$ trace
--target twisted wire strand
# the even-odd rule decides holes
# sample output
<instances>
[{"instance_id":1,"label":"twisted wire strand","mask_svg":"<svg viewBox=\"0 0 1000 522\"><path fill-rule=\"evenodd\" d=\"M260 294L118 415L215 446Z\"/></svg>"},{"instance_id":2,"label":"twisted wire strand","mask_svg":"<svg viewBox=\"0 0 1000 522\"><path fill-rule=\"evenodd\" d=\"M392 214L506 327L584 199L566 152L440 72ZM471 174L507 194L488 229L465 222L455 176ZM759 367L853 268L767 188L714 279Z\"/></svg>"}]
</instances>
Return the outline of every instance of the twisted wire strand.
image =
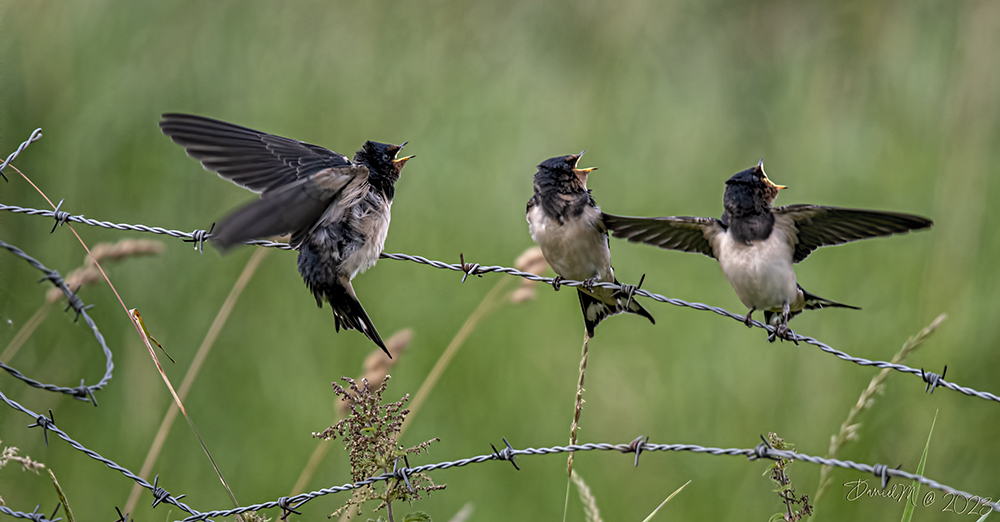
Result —
<instances>
[{"instance_id":1,"label":"twisted wire strand","mask_svg":"<svg viewBox=\"0 0 1000 522\"><path fill-rule=\"evenodd\" d=\"M776 450L764 444L759 444L754 448L727 448L709 447L693 444L676 444L630 443L624 444L594 443L536 448L514 449L509 443L500 451L457 460L402 468L357 482L323 489L253 505L227 510L199 512L179 500L185 495L174 496L155 484L149 483L129 470L87 448L60 429L52 422L40 422L44 417L26 408L0 392L0 398L10 407L35 419L34 425L54 433L77 450L123 474L154 494L154 506L161 502L172 504L192 515L181 522L191 522L241 514L246 512L272 508L295 509L312 499L330 494L357 489L371 484L417 473L481 463L492 460L506 460L512 462L519 456L542 455L599 450L627 453L636 453L640 451L685 451L723 456L743 456L751 460L763 458L774 459L781 458L852 469L880 477L884 488L888 476L913 480L929 487L968 499L979 498L979 504L988 505L993 511L1000 511L1000 503L985 501L983 497L963 491L919 475L877 464L873 465L825 458L784 450ZM2 511L17 517L17 512ZM38 518L36 514L29 516L21 518Z\"/></svg>"},{"instance_id":2,"label":"twisted wire strand","mask_svg":"<svg viewBox=\"0 0 1000 522\"><path fill-rule=\"evenodd\" d=\"M93 392L103 389L111 379L114 368L112 353L96 324L86 311L90 306L85 305L76 293L71 290L57 271L50 269L17 247L0 240L0 246L26 261L31 265L45 274L44 280L50 281L66 295L68 302L68 308L73 308L78 318L82 317L92 331L104 354L106 365L104 375L98 383L87 386L82 378L80 386L71 388L50 384L46 384L27 377L17 370L1 361L0 368L33 387L59 393L68 394L79 400L92 402L96 407L97 403Z\"/></svg>"},{"instance_id":3,"label":"twisted wire strand","mask_svg":"<svg viewBox=\"0 0 1000 522\"><path fill-rule=\"evenodd\" d=\"M50 519L45 517L44 513L39 513L38 510L40 506L36 506L34 512L28 513L14 510L0 504L0 512L16 518L22 518L31 520L34 522L58 522L62 520L61 517Z\"/></svg>"},{"instance_id":4,"label":"twisted wire strand","mask_svg":"<svg viewBox=\"0 0 1000 522\"><path fill-rule=\"evenodd\" d=\"M161 488L149 483L126 468L104 457L73 439L46 417L36 413L9 398L0 390L0 399L12 408L33 418L37 422L30 427L41 427L45 433L50 431L69 444L75 449L119 472L136 482L141 486L153 492L158 501L172 504L188 513L196 515L200 513L178 500L185 495L175 496L171 495Z\"/></svg>"},{"instance_id":5,"label":"twisted wire strand","mask_svg":"<svg viewBox=\"0 0 1000 522\"><path fill-rule=\"evenodd\" d=\"M1000 511L1000 504L987 501L982 497L956 489L920 475L894 469L878 464L873 465L823 458L785 450L776 450L762 443L751 449L706 447L692 444L654 444L650 443L632 444L591 443L540 448L513 449L508 443L505 449L491 453L453 461L448 461L407 468L401 468L357 482L323 489L240 508L205 512L185 518L180 522L194 522L213 517L226 517L253 511L278 507L282 504L296 508L315 498L330 494L357 489L375 483L413 474L480 463L492 460L512 460L518 456L541 455L586 451L616 451L624 453L632 453L638 451L685 451L723 456L742 456L752 460L763 458L799 460L816 464L835 466L873 474L877 477L895 477L913 480L932 488L969 499L978 498L981 505L989 505L993 511Z\"/></svg>"},{"instance_id":6,"label":"twisted wire strand","mask_svg":"<svg viewBox=\"0 0 1000 522\"><path fill-rule=\"evenodd\" d=\"M5 181L9 181L3 171L28 145L38 140L42 137L41 128L37 128L32 133L28 139L21 143L17 149L9 155L1 165L0 163L0 175Z\"/></svg>"},{"instance_id":7,"label":"twisted wire strand","mask_svg":"<svg viewBox=\"0 0 1000 522\"><path fill-rule=\"evenodd\" d=\"M488 273L502 273L546 284L574 287L589 286L628 292L635 296L643 296L658 302L701 311L709 311L744 323L745 317L720 307L668 297L629 285L601 282L590 285L582 281L556 279L497 265L484 266L473 263L462 263L454 264L428 259L422 256L382 252L380 258L419 263L439 269L464 272L463 279L469 275L480 275ZM842 360L860 365L892 370L917 376L927 383L930 391L937 387L943 387L966 395L1000 403L1000 397L992 393L980 391L946 380L940 375L900 364L857 357L836 349L810 336L804 336L790 330L790 339L811 345ZM204 230L196 230L190 233L158 227L116 223L89 219L79 215L75 216L64 213L0 204L0 210L29 215L35 215L117 230L127 230L167 235L195 243L195 248L200 250L202 243L211 236ZM266 240L252 240L244 244L286 250L295 250L290 244ZM751 320L753 326L772 332L777 328L757 320Z\"/></svg>"},{"instance_id":8,"label":"twisted wire strand","mask_svg":"<svg viewBox=\"0 0 1000 522\"><path fill-rule=\"evenodd\" d=\"M236 509L198 512L179 500L185 495L174 496L155 483L151 484L129 470L85 447L56 426L53 420L37 414L0 393L0 398L9 406L35 419L34 427L41 427L44 433L51 431L79 451L121 473L153 493L155 505L164 502L172 504L192 515L182 521L188 522L235 515L268 508L294 509L316 497L359 488L378 482L419 473L495 460L513 460L518 456L599 450L632 453L643 451L686 451L716 455L743 456L753 459L764 458L785 458L845 468L873 474L881 479L884 486L889 477L898 477L916 481L929 487L969 499L975 498L995 511L1000 511L1000 505L925 477L878 464L872 465L817 457L795 452L776 450L761 444L751 449L708 447L690 444L622 444L596 443L517 450L508 445L504 450L459 460L402 468L357 482L318 490ZM86 313L86 307L68 287L56 271L49 269L16 247L0 241L0 246L29 262L65 293L71 304L93 330L107 357L107 373L99 384L84 388L92 391L104 386L110 378L113 367L110 351L96 326ZM554 279L501 266L483 266L476 264L452 264L404 254L382 254L383 258L416 262L437 268L463 272L467 275L500 272L550 284L556 283ZM812 338L795 334L796 339L818 346L825 351L852 362L917 374L924 372L900 365L851 357ZM742 321L742 317L720 308L669 298L640 289L633 292L660 302L709 311ZM41 513L26 513L3 509L3 513L39 521L47 520ZM79 397L80 389L40 385L45 389L51 389ZM254 241L249 244L289 249L288 245L267 241ZM932 374L937 385L955 389L938 375ZM611 283L599 283L592 285L619 290L624 286ZM585 282L565 280L559 283L569 286L583 286ZM982 394L968 388L956 387L967 394ZM155 232L160 227L127 228ZM29 383L36 382L21 376L15 369L12 373ZM755 326L770 329L767 325L754 320ZM49 216L71 220L50 211ZM178 232L180 238L189 236Z\"/></svg>"}]
</instances>

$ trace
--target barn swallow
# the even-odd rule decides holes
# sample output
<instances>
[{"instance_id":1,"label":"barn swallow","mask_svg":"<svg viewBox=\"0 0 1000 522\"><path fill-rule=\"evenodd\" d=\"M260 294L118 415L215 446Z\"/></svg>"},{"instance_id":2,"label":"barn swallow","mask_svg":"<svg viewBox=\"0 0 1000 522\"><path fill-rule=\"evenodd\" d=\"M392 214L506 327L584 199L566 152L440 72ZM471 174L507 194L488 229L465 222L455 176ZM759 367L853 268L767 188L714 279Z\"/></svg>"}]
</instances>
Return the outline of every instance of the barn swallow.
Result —
<instances>
[{"instance_id":1,"label":"barn swallow","mask_svg":"<svg viewBox=\"0 0 1000 522\"><path fill-rule=\"evenodd\" d=\"M541 246L543 255L560 278L584 281L587 285L577 289L588 336L593 338L595 327L608 316L626 312L642 315L655 324L652 315L635 300L629 300L614 290L591 286L598 282L612 282L618 285L610 261L609 237L600 210L586 186L588 174L597 168L576 169L581 154L550 158L539 165L534 178L534 194L527 203L527 220L532 239Z\"/></svg>"},{"instance_id":2,"label":"barn swallow","mask_svg":"<svg viewBox=\"0 0 1000 522\"><path fill-rule=\"evenodd\" d=\"M415 156L397 157L403 146L367 141L352 159L322 147L199 116L184 114L164 114L159 124L162 132L186 149L188 155L200 161L204 169L262 196L225 217L211 233L211 241L222 251L245 241L290 233L292 247L298 250L298 269L320 308L326 300L333 310L336 329L357 329L390 355L374 325L356 296L350 280L376 263L387 235L395 184L405 163Z\"/></svg>"},{"instance_id":3,"label":"barn swallow","mask_svg":"<svg viewBox=\"0 0 1000 522\"><path fill-rule=\"evenodd\" d=\"M918 216L899 213L799 204L775 208L771 206L778 193L787 187L775 184L765 175L762 159L756 166L735 174L727 181L723 199L724 211L720 219L704 217L660 217L650 218L604 215L604 221L615 237L675 250L701 253L718 260L722 270L743 304L749 309L744 322L750 328L752 312L762 310L769 325L773 314L779 314L777 327L768 339L773 342L776 336L790 338L787 322L803 310L829 307L858 308L819 297L806 291L797 282L792 265L803 260L816 248L874 237L898 234L932 226L931 220Z\"/></svg>"}]
</instances>

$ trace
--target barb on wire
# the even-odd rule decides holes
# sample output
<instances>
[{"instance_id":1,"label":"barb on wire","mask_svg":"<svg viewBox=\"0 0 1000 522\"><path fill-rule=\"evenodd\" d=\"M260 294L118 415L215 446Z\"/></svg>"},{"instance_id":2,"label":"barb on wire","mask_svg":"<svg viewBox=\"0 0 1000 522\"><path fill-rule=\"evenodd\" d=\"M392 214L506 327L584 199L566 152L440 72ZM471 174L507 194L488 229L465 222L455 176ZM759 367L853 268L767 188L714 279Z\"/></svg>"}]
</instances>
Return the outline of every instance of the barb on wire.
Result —
<instances>
[{"instance_id":1,"label":"barb on wire","mask_svg":"<svg viewBox=\"0 0 1000 522\"><path fill-rule=\"evenodd\" d=\"M921 368L920 373L922 378L927 384L925 387L925 392L932 394L934 390L943 380L947 370L947 365L945 365L941 375L931 372L924 372L923 368Z\"/></svg>"},{"instance_id":2,"label":"barb on wire","mask_svg":"<svg viewBox=\"0 0 1000 522\"><path fill-rule=\"evenodd\" d=\"M634 463L634 467L638 466L639 455L641 454L643 448L643 444L648 443L650 437L646 436L644 437L640 435L629 444L627 450L623 450L623 453L635 453Z\"/></svg>"},{"instance_id":3,"label":"barb on wire","mask_svg":"<svg viewBox=\"0 0 1000 522\"><path fill-rule=\"evenodd\" d=\"M52 423L47 423L39 419L52 420L38 414L7 397L1 390L0 399L13 409L21 412L36 420L39 425L50 431L60 438L68 443L75 449L117 471L136 482L142 487L151 490L154 495L154 506L160 502L172 504L192 515L197 515L200 513L179 500L185 495L173 496L156 485L156 479L152 485L128 469L90 449L73 439L65 432Z\"/></svg>"},{"instance_id":4,"label":"barb on wire","mask_svg":"<svg viewBox=\"0 0 1000 522\"><path fill-rule=\"evenodd\" d=\"M92 402L96 407L97 403L94 392L103 389L111 379L114 367L112 353L99 329L87 312L92 305L85 305L78 295L68 287L58 271L50 269L17 247L0 240L0 248L6 249L15 255L22 258L37 269L43 272L44 276L41 281L50 281L66 295L68 303L67 310L71 308L76 312L76 322L81 316L92 331L104 354L106 363L104 376L97 384L87 385L83 379L79 387L66 387L43 383L29 378L4 362L0 362L0 367L16 378L34 387L45 390L70 395L79 400Z\"/></svg>"},{"instance_id":5,"label":"barb on wire","mask_svg":"<svg viewBox=\"0 0 1000 522\"><path fill-rule=\"evenodd\" d=\"M62 520L62 518L55 518L62 504L57 502L57 506L50 517L46 518L44 513L39 513L40 505L37 505L31 513L27 513L13 510L1 504L0 505L0 512L18 518L22 518L31 520L34 522L58 522Z\"/></svg>"},{"instance_id":6,"label":"barb on wire","mask_svg":"<svg viewBox=\"0 0 1000 522\"><path fill-rule=\"evenodd\" d=\"M786 459L835 466L871 474L880 479L884 489L891 477L913 480L935 489L968 499L983 498L951 487L920 475L910 473L880 464L871 465L812 456L794 451L773 449L765 440L752 449L708 447L690 444L653 444L646 442L641 437L627 444L592 443L544 448L515 449L504 439L506 447L499 451L491 444L493 452L464 459L412 467L399 468L397 464L392 471L357 482L318 490L290 497L282 497L276 500L229 510L203 512L186 518L181 522L194 522L213 517L226 517L263 509L293 507L298 508L310 500L325 495L357 489L379 482L400 478L411 474L463 466L494 460L508 460L513 462L514 456L555 454L559 453L589 451L618 451L624 453L638 453L642 451L687 451L712 455L741 456L751 461L759 459ZM980 501L995 511L1000 511L1000 505L995 502Z\"/></svg>"},{"instance_id":7,"label":"barb on wire","mask_svg":"<svg viewBox=\"0 0 1000 522\"><path fill-rule=\"evenodd\" d=\"M466 263L463 256L460 264L452 264L428 259L421 256L382 252L380 258L413 262L437 268L465 273L463 280L470 275L480 276L487 273L502 273L552 285L556 290L560 286L605 288L644 297L675 306L710 312L736 320L746 324L746 317L720 307L668 297L637 288L631 292L631 286L605 282L594 283L546 277L509 267L497 266L483 266L476 263ZM800 335L790 330L787 339L807 343L842 360L863 366L886 368L920 377L926 381L935 375L905 365L856 357L834 348L812 337ZM189 233L168 229L143 225L117 224L106 221L91 220L80 215L67 217L68 221L117 230L128 230L166 235L193 241L202 241L211 235L199 230ZM1000 397L992 393L980 391L944 380L943 375L935 380L935 387L939 386L970 396L1000 403ZM55 217L54 211L34 209L0 204L0 210L46 217ZM243 244L287 250L295 250L289 244L265 240L252 240ZM753 319L749 324L773 333L777 328Z\"/></svg>"},{"instance_id":8,"label":"barb on wire","mask_svg":"<svg viewBox=\"0 0 1000 522\"><path fill-rule=\"evenodd\" d=\"M44 435L45 446L48 446L48 441L47 436L48 430L55 427L53 411L50 408L48 418L43 415L38 415L34 423L27 426L28 428L41 427Z\"/></svg>"},{"instance_id":9,"label":"barb on wire","mask_svg":"<svg viewBox=\"0 0 1000 522\"><path fill-rule=\"evenodd\" d=\"M165 235L186 240L195 243L195 249L200 248L201 242L210 237L210 233L199 229L192 232L187 232L159 227L153 227L142 225L120 224L86 218L82 215L69 215L64 221L123 231L133 231ZM52 210L43 210L0 204L0 211L8 211L28 215L55 218L57 214ZM295 250L286 243L263 240L255 240L244 243L248 245L277 248L284 250Z\"/></svg>"},{"instance_id":10,"label":"barb on wire","mask_svg":"<svg viewBox=\"0 0 1000 522\"><path fill-rule=\"evenodd\" d=\"M61 211L60 209L65 200L66 199L61 199L53 211L55 222L50 232L50 234L55 232L56 228L65 224L71 215L65 211Z\"/></svg>"},{"instance_id":11,"label":"barb on wire","mask_svg":"<svg viewBox=\"0 0 1000 522\"><path fill-rule=\"evenodd\" d=\"M5 181L9 181L3 171L27 146L36 141L42 137L41 128L37 128L32 133L28 139L21 143L17 149L8 156L2 164L0 164L0 175Z\"/></svg>"}]
</instances>

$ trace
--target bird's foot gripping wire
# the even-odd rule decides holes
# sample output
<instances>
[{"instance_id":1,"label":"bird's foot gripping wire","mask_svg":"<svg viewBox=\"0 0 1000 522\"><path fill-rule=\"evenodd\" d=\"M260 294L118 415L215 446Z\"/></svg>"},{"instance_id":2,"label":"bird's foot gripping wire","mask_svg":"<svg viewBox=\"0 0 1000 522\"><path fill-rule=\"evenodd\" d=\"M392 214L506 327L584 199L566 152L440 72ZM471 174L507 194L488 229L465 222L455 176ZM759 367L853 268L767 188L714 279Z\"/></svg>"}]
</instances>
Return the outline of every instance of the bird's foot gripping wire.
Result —
<instances>
[{"instance_id":1,"label":"bird's foot gripping wire","mask_svg":"<svg viewBox=\"0 0 1000 522\"><path fill-rule=\"evenodd\" d=\"M769 336L767 341L773 342L779 337L782 341L790 339L797 347L799 343L796 334L788 326L788 322L792 315L790 312L790 307L788 303L783 304L781 313L779 317L779 322Z\"/></svg>"},{"instance_id":2,"label":"bird's foot gripping wire","mask_svg":"<svg viewBox=\"0 0 1000 522\"><path fill-rule=\"evenodd\" d=\"M757 309L751 308L747 313L743 322L748 328L752 328L753 327L752 320L753 322L752 316L753 312Z\"/></svg>"}]
</instances>

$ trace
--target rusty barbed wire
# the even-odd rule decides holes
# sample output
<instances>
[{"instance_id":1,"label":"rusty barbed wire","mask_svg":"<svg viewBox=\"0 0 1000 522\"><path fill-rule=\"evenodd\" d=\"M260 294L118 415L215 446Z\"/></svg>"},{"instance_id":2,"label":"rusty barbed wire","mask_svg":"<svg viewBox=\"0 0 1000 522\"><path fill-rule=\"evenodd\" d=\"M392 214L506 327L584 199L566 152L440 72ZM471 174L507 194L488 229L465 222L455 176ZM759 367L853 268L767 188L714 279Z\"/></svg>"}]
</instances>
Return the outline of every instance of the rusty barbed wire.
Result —
<instances>
[{"instance_id":1,"label":"rusty barbed wire","mask_svg":"<svg viewBox=\"0 0 1000 522\"><path fill-rule=\"evenodd\" d=\"M46 384L27 377L14 368L0 361L0 367L16 378L36 388L70 395L79 400L92 402L97 407L97 403L94 392L102 389L111 380L114 366L112 353L99 329L87 312L92 305L85 305L78 295L67 286L60 274L56 270L50 269L17 247L0 240L0 246L26 261L31 265L45 274L41 281L48 280L66 295L68 302L66 310L73 309L76 314L75 323L81 316L90 328L103 351L106 363L104 375L97 384L86 385L83 378L77 387L65 387L52 384Z\"/></svg>"},{"instance_id":2,"label":"rusty barbed wire","mask_svg":"<svg viewBox=\"0 0 1000 522\"><path fill-rule=\"evenodd\" d=\"M635 285L601 282L595 283L547 277L509 267L496 265L484 266L477 263L466 263L463 258L460 263L455 264L428 259L422 256L382 252L380 258L419 263L439 269L463 272L463 281L470 275L481 275L489 273L501 273L551 285L557 289L561 286L578 287L587 286L617 290L631 297L640 296L675 306L710 312L745 323L745 316L734 313L720 307L668 297L639 288ZM870 366L882 369L886 368L916 376L926 383L929 390L942 387L970 396L1000 403L1000 396L947 381L940 375L900 364L857 357L836 349L812 337L801 335L790 329L787 340L809 344L842 360L863 366ZM117 223L89 219L81 215L72 215L63 211L58 212L0 204L0 211L51 217L63 222L67 221L117 230L127 230L167 235L195 243L194 248L200 251L204 241L211 237L207 230L196 230L190 233L160 227ZM266 240L255 240L244 243L248 245L287 250L295 250L290 244ZM773 333L777 327L752 319L751 325Z\"/></svg>"}]
</instances>

